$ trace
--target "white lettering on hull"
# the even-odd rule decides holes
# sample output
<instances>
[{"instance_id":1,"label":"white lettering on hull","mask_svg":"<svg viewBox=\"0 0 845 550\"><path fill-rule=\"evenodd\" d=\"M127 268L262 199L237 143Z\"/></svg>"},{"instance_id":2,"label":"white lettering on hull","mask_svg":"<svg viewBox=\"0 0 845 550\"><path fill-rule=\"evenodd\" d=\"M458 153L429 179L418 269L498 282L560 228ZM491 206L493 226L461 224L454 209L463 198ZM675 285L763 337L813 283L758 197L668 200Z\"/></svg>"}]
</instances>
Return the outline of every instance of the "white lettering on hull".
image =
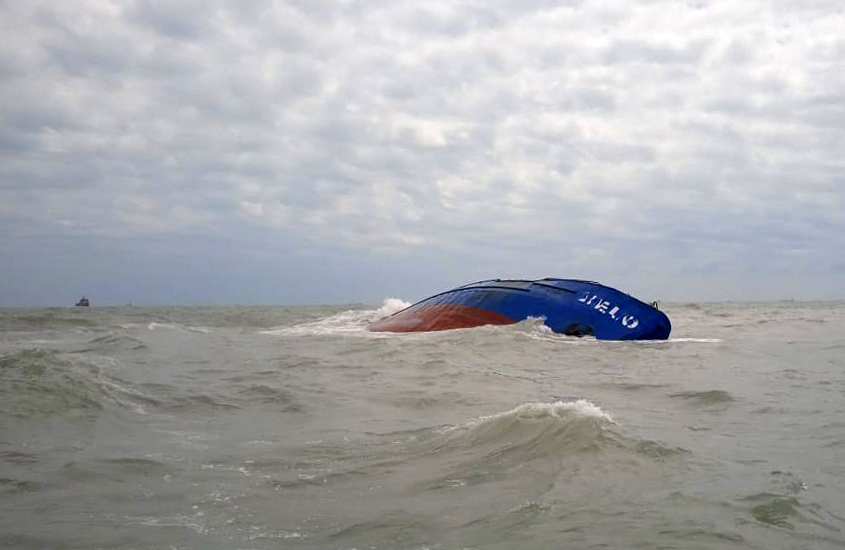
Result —
<instances>
[{"instance_id":1,"label":"white lettering on hull","mask_svg":"<svg viewBox=\"0 0 845 550\"><path fill-rule=\"evenodd\" d=\"M613 305L610 301L606 300L591 292L586 292L578 301L592 308L600 313L608 316L615 321L620 321L622 325L629 329L634 329L639 325L639 321L635 316L629 315L620 315L620 308Z\"/></svg>"}]
</instances>

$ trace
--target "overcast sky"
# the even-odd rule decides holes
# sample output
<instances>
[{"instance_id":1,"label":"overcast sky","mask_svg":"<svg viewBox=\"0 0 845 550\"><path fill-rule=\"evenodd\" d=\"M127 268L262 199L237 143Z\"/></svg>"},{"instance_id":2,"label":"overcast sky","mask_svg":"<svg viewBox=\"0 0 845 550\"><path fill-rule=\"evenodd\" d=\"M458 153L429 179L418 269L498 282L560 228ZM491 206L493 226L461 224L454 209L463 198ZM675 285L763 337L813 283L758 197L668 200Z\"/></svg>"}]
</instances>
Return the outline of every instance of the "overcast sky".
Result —
<instances>
[{"instance_id":1,"label":"overcast sky","mask_svg":"<svg viewBox=\"0 0 845 550\"><path fill-rule=\"evenodd\" d=\"M390 295L412 301L476 279L555 277L596 279L647 300L845 299L845 15L842 0L694 0L690 1L530 0L0 0L0 305L69 305L86 293L94 304L251 304L379 302Z\"/></svg>"}]
</instances>

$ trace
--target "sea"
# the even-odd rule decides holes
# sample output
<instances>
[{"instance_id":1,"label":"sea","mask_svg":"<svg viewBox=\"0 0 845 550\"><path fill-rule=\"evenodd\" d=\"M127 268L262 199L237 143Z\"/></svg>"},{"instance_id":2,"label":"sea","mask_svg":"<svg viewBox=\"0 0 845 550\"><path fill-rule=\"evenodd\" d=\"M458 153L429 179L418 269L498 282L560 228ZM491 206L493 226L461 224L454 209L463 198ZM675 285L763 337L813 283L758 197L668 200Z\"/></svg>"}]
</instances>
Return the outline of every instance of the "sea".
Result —
<instances>
[{"instance_id":1,"label":"sea","mask_svg":"<svg viewBox=\"0 0 845 550\"><path fill-rule=\"evenodd\" d=\"M395 298L381 304L292 307L92 307L0 310L0 549L196 549L391 550L480 549L845 549L845 302L661 303L674 326L668 341L618 342L555 335L537 318L514 325L411 334L369 333L367 324L408 304Z\"/></svg>"}]
</instances>

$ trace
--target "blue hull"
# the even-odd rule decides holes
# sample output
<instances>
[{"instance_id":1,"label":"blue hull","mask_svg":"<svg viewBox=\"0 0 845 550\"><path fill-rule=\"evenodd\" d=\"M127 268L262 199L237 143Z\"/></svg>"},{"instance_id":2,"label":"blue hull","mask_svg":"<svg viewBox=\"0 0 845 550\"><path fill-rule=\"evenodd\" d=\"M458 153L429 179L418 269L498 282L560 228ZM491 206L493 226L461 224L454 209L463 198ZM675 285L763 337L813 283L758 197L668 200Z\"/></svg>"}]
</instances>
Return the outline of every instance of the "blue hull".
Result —
<instances>
[{"instance_id":1,"label":"blue hull","mask_svg":"<svg viewBox=\"0 0 845 550\"><path fill-rule=\"evenodd\" d=\"M489 324L509 324L519 322L531 317L543 318L546 325L554 332L576 336L592 336L605 340L656 340L667 339L671 331L671 324L667 316L656 308L620 291L594 282L578 280L548 278L534 281L522 280L490 280L473 283L429 297L393 315L370 325L369 330L391 332L418 332L467 328Z\"/></svg>"}]
</instances>

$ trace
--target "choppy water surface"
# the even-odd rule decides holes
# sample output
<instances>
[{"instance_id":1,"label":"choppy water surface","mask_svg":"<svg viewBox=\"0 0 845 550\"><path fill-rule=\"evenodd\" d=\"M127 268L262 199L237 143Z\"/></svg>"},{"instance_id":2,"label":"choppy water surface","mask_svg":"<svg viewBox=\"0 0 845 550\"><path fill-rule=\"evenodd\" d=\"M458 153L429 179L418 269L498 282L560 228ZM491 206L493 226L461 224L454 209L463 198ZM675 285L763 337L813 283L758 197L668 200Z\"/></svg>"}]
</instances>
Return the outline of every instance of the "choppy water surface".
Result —
<instances>
[{"instance_id":1,"label":"choppy water surface","mask_svg":"<svg viewBox=\"0 0 845 550\"><path fill-rule=\"evenodd\" d=\"M845 539L845 303L782 303L756 304L668 304L665 309L675 325L671 341L619 343L552 335L538 322L427 334L373 334L362 330L367 322L398 306L387 302L380 312L362 307L0 309L0 547L88 549L290 549L737 548L843 548Z\"/></svg>"}]
</instances>

